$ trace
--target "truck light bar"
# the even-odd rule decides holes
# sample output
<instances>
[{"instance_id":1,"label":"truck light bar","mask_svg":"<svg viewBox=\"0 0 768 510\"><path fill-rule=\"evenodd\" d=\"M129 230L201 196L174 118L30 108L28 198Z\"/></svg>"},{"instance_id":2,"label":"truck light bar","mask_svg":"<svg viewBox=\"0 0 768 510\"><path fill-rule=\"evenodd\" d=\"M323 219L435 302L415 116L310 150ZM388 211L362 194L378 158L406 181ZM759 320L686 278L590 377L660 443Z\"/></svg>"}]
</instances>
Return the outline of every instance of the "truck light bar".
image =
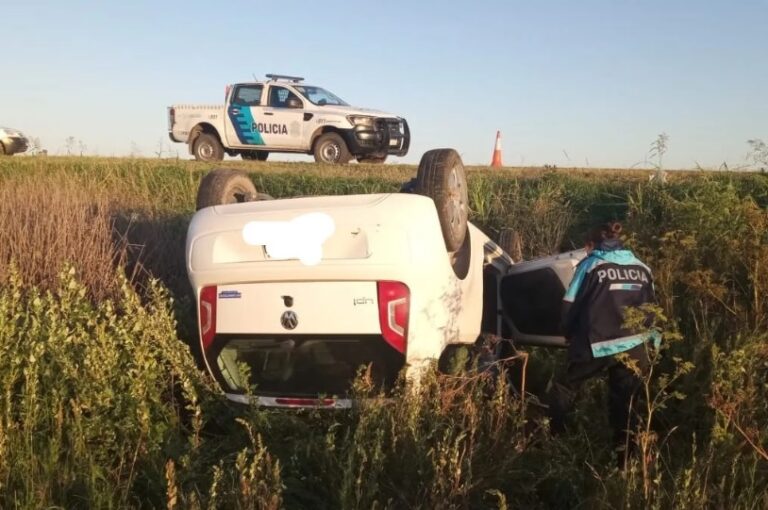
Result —
<instances>
[{"instance_id":1,"label":"truck light bar","mask_svg":"<svg viewBox=\"0 0 768 510\"><path fill-rule=\"evenodd\" d=\"M298 77L285 75L273 74L266 74L266 77L271 80L286 80L291 81L295 83L297 82L304 81L304 77Z\"/></svg>"}]
</instances>

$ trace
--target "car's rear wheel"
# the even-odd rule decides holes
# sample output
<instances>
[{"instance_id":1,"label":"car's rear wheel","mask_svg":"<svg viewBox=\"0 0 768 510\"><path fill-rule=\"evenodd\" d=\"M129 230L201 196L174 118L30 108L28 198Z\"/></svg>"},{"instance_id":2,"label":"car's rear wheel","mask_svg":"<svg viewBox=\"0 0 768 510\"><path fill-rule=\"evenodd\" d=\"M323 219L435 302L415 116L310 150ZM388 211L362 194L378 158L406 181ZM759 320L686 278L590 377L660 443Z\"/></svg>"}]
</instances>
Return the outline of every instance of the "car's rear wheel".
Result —
<instances>
[{"instance_id":1,"label":"car's rear wheel","mask_svg":"<svg viewBox=\"0 0 768 510\"><path fill-rule=\"evenodd\" d=\"M193 154L196 160L201 161L221 161L224 156L224 149L219 140L214 134L208 133L201 133L195 140L193 146Z\"/></svg>"},{"instance_id":2,"label":"car's rear wheel","mask_svg":"<svg viewBox=\"0 0 768 510\"><path fill-rule=\"evenodd\" d=\"M325 133L319 137L315 144L314 153L315 162L329 164L347 164L351 158L348 148L343 138L338 133Z\"/></svg>"},{"instance_id":3,"label":"car's rear wheel","mask_svg":"<svg viewBox=\"0 0 768 510\"><path fill-rule=\"evenodd\" d=\"M361 156L357 157L357 162L364 164L384 164L388 156L383 156L376 157L372 156Z\"/></svg>"},{"instance_id":4,"label":"car's rear wheel","mask_svg":"<svg viewBox=\"0 0 768 510\"><path fill-rule=\"evenodd\" d=\"M269 154L269 152L263 151L250 151L241 153L242 160L248 160L267 161Z\"/></svg>"},{"instance_id":5,"label":"car's rear wheel","mask_svg":"<svg viewBox=\"0 0 768 510\"><path fill-rule=\"evenodd\" d=\"M497 244L512 258L514 262L521 262L523 259L523 246L522 239L518 231L510 229L505 229L500 232L499 239Z\"/></svg>"},{"instance_id":6,"label":"car's rear wheel","mask_svg":"<svg viewBox=\"0 0 768 510\"><path fill-rule=\"evenodd\" d=\"M419 165L415 186L416 192L432 198L436 206L446 247L449 252L454 252L461 248L467 234L468 210L468 195L466 174L459 154L454 149L436 149L428 151L423 155Z\"/></svg>"},{"instance_id":7,"label":"car's rear wheel","mask_svg":"<svg viewBox=\"0 0 768 510\"><path fill-rule=\"evenodd\" d=\"M270 199L269 195L262 195L269 198L260 198L255 186L245 172L232 169L215 169L207 174L201 181L198 191L196 203L197 210L207 207L218 205L247 202L259 199Z\"/></svg>"}]
</instances>

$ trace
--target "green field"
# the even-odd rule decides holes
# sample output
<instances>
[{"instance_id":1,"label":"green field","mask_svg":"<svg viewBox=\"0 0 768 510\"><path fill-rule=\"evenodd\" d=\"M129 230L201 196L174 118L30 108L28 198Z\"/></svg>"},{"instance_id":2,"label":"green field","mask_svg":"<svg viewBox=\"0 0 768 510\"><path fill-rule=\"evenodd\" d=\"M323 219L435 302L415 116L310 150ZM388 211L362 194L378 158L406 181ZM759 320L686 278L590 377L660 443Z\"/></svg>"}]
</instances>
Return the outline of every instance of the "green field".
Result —
<instances>
[{"instance_id":1,"label":"green field","mask_svg":"<svg viewBox=\"0 0 768 510\"><path fill-rule=\"evenodd\" d=\"M534 398L520 398L472 371L430 375L417 394L404 392L395 400L375 399L362 376L354 389L370 403L351 412L279 411L242 407L226 402L210 379L198 369L186 343L195 338L194 309L184 270L184 239L199 180L212 165L174 160L16 157L0 160L0 508L603 508L768 508L768 175L719 172L670 172L668 184L649 183L649 171L569 169L511 169L469 168L471 220L493 237L506 226L520 231L526 258L578 246L587 227L599 220L622 219L630 246L654 269L660 301L659 323L667 333L665 347L646 386L642 426L636 437L642 453L624 474L614 469L602 381L587 385L568 434L552 439ZM395 191L416 172L412 165L325 167L301 163L237 162L225 165L248 170L258 189L275 197ZM525 366L526 386L533 395L543 391L564 353L532 350ZM522 359L510 367L519 378Z\"/></svg>"}]
</instances>

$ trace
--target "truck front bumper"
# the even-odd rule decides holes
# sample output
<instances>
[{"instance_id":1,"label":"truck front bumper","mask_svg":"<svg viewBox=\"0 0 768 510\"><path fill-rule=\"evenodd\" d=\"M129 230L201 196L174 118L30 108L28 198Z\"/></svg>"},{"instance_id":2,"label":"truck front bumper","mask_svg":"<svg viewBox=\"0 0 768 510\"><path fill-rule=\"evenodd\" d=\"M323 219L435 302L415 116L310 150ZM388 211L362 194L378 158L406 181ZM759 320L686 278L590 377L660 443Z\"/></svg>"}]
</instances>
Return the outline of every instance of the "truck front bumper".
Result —
<instances>
[{"instance_id":1,"label":"truck front bumper","mask_svg":"<svg viewBox=\"0 0 768 510\"><path fill-rule=\"evenodd\" d=\"M391 155L396 156L403 156L408 153L410 142L410 133L407 121L401 118L380 118L375 120L373 125L359 125L345 132L345 140L351 153L356 156L362 155L381 156Z\"/></svg>"}]
</instances>

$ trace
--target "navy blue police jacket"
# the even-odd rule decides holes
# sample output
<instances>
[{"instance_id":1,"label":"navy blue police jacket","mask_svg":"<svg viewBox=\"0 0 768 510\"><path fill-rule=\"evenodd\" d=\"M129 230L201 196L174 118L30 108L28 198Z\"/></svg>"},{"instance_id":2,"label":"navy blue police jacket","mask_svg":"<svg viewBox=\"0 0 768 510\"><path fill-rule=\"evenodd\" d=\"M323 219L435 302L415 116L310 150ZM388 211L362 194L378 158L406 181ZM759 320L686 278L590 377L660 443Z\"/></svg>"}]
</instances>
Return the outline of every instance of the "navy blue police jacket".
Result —
<instances>
[{"instance_id":1,"label":"navy blue police jacket","mask_svg":"<svg viewBox=\"0 0 768 510\"><path fill-rule=\"evenodd\" d=\"M648 340L658 344L660 336L650 328L652 320L648 318L646 323L647 331L638 333L624 329L624 312L627 307L635 307L655 301L652 271L629 250L623 248L619 240L609 240L602 243L577 265L573 279L564 297L563 306L563 329L568 340L569 360L574 361L585 361L624 352Z\"/></svg>"}]
</instances>

